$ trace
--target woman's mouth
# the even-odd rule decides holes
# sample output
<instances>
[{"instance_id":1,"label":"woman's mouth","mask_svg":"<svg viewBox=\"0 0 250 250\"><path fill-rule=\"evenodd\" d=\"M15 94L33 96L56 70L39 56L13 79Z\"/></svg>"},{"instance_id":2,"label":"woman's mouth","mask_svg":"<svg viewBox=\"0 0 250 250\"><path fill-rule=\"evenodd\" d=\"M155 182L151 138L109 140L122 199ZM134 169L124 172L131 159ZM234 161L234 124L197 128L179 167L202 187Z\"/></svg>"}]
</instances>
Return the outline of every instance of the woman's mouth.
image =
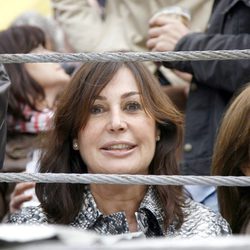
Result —
<instances>
[{"instance_id":1,"label":"woman's mouth","mask_svg":"<svg viewBox=\"0 0 250 250\"><path fill-rule=\"evenodd\" d=\"M110 156L117 157L124 157L129 155L132 154L137 146L136 144L126 143L109 143L102 147L101 150L104 154L106 154Z\"/></svg>"},{"instance_id":2,"label":"woman's mouth","mask_svg":"<svg viewBox=\"0 0 250 250\"><path fill-rule=\"evenodd\" d=\"M105 147L104 150L129 150L133 148L135 146L124 144L115 144L117 145L108 146L110 147Z\"/></svg>"}]
</instances>

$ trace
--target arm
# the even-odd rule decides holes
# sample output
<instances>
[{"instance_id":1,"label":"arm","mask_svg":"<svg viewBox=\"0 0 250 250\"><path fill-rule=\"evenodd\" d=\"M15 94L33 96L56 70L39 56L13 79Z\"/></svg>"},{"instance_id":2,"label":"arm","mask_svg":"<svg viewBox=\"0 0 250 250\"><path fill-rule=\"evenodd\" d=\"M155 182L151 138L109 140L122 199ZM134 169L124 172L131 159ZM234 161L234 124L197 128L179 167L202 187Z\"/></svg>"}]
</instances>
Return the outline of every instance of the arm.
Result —
<instances>
[{"instance_id":1,"label":"arm","mask_svg":"<svg viewBox=\"0 0 250 250\"><path fill-rule=\"evenodd\" d=\"M0 113L0 168L1 168L3 163L4 157L5 148L6 138L6 129L7 131L6 122L7 105L8 99L8 90L10 83L7 73L6 73L4 68L3 65L0 64L0 108L1 106Z\"/></svg>"},{"instance_id":2,"label":"arm","mask_svg":"<svg viewBox=\"0 0 250 250\"><path fill-rule=\"evenodd\" d=\"M213 61L202 61L180 62L166 63L166 67L173 67L182 71L188 72L192 74L194 78L199 84L203 84L211 87L226 90L230 92L234 92L238 87L250 81L250 60L241 60L221 61L215 60ZM177 44L175 48L176 51L184 51L207 50L222 50L245 49L250 49L250 34L230 35L223 35L219 34L215 35L208 35L201 33L192 33L183 37Z\"/></svg>"},{"instance_id":3,"label":"arm","mask_svg":"<svg viewBox=\"0 0 250 250\"><path fill-rule=\"evenodd\" d=\"M172 20L163 16L156 18L152 18L149 23L150 26L147 45L152 51L187 51L220 50L246 49L250 48L250 34L247 33L235 35L231 34L215 34L193 33L178 20ZM233 93L237 88L250 80L250 60L241 60L221 61L215 60L213 61L193 61L165 62L164 65L169 68L174 68L192 74L197 84L202 84L214 88L222 89Z\"/></svg>"}]
</instances>

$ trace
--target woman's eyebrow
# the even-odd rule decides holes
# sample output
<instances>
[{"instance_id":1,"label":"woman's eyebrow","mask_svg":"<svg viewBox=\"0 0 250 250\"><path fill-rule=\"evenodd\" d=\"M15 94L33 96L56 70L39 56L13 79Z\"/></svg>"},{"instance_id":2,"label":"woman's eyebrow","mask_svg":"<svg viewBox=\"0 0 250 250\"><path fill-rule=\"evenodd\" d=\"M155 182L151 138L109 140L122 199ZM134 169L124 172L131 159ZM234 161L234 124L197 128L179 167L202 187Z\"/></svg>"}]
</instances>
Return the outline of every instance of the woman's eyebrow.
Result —
<instances>
[{"instance_id":1,"label":"woman's eyebrow","mask_svg":"<svg viewBox=\"0 0 250 250\"><path fill-rule=\"evenodd\" d=\"M93 96L95 97L92 99L97 100L107 100L107 98L103 96L99 96L101 95L97 96Z\"/></svg>"},{"instance_id":2,"label":"woman's eyebrow","mask_svg":"<svg viewBox=\"0 0 250 250\"><path fill-rule=\"evenodd\" d=\"M133 92L128 92L123 94L121 97L123 99L124 99L131 96L136 95L140 95L140 93L135 91L131 91Z\"/></svg>"},{"instance_id":3,"label":"woman's eyebrow","mask_svg":"<svg viewBox=\"0 0 250 250\"><path fill-rule=\"evenodd\" d=\"M122 94L121 98L124 99L134 95L138 95L142 94L140 92L132 91L131 92L127 92L123 94ZM106 100L108 99L104 96L100 95L96 96L93 98L96 100Z\"/></svg>"}]
</instances>

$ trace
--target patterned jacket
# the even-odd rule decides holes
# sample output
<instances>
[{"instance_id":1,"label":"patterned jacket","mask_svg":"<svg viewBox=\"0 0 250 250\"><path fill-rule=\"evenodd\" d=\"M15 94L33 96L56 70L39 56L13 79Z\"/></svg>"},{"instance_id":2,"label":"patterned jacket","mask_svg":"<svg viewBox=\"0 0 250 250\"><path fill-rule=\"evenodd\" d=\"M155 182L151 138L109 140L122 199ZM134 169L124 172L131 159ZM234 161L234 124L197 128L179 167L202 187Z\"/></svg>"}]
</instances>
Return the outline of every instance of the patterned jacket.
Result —
<instances>
[{"instance_id":1,"label":"patterned jacket","mask_svg":"<svg viewBox=\"0 0 250 250\"><path fill-rule=\"evenodd\" d=\"M176 230L174 221L166 230L164 227L164 214L160 200L154 188L150 186L135 215L136 216L138 232L142 232L147 237L161 236L190 237L203 237L227 235L231 233L228 223L218 214L206 207L187 198L184 208L185 219L180 229ZM70 225L70 226L83 229L92 230L101 234L110 235L129 233L129 229L125 214L123 211L108 215L102 214L97 205L89 189L87 187L84 194L84 205L76 218ZM54 223L49 221L41 207L28 207L24 208L19 212L10 216L8 223L25 224L43 224Z\"/></svg>"}]
</instances>

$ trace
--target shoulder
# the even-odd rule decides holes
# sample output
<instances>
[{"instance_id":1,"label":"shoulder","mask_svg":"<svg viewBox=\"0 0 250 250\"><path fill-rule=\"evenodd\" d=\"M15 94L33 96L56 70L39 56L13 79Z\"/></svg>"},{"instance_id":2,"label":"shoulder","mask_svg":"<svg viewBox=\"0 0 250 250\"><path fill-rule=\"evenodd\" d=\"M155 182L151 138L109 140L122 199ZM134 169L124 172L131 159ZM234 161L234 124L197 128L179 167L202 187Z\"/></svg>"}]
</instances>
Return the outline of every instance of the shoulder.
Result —
<instances>
[{"instance_id":1,"label":"shoulder","mask_svg":"<svg viewBox=\"0 0 250 250\"><path fill-rule=\"evenodd\" d=\"M37 206L33 206L31 207L27 207L23 208L17 212L10 215L8 221L8 223L23 224L43 224L48 223L47 218L41 207Z\"/></svg>"},{"instance_id":2,"label":"shoulder","mask_svg":"<svg viewBox=\"0 0 250 250\"><path fill-rule=\"evenodd\" d=\"M201 204L190 199L187 199L185 205L183 209L184 215L184 222L179 230L177 234L182 235L186 237L190 237L194 236L201 237L218 236L227 235L231 234L231 230L227 222L220 214L215 212L211 209Z\"/></svg>"}]
</instances>

